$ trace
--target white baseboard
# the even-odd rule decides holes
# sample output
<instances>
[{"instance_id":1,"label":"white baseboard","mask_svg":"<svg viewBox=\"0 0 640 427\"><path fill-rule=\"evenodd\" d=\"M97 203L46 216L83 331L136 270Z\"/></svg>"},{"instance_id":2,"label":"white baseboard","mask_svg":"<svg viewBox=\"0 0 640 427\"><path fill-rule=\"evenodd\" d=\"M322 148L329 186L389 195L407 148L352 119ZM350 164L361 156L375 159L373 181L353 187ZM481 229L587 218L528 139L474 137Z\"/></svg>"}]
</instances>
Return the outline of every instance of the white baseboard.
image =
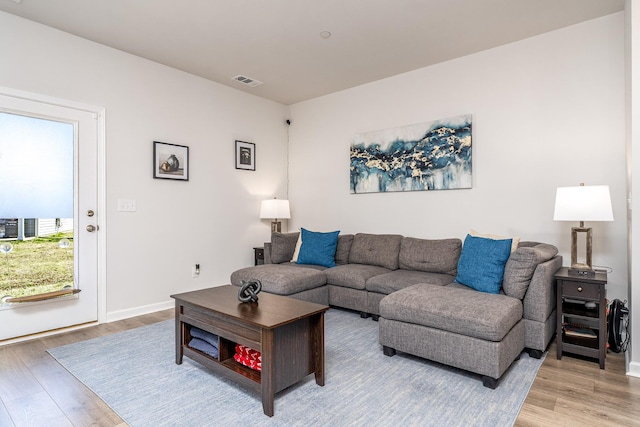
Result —
<instances>
[{"instance_id":1,"label":"white baseboard","mask_svg":"<svg viewBox=\"0 0 640 427\"><path fill-rule=\"evenodd\" d=\"M165 302L147 305L118 311L108 312L106 320L107 323L115 321L127 319L133 317L147 314L168 309L175 308L175 301L172 299Z\"/></svg>"},{"instance_id":2,"label":"white baseboard","mask_svg":"<svg viewBox=\"0 0 640 427\"><path fill-rule=\"evenodd\" d=\"M628 376L631 376L640 378L640 363L638 362L631 362L630 361L629 366L627 373Z\"/></svg>"}]
</instances>

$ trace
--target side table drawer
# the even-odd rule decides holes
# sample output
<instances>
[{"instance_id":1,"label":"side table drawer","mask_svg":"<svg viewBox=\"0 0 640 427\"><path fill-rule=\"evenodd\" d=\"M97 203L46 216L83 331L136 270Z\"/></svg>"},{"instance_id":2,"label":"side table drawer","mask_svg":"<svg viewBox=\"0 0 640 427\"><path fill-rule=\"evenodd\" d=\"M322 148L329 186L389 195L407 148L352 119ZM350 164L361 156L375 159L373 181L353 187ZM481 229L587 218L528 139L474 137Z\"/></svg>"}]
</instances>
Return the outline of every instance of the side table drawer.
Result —
<instances>
[{"instance_id":1,"label":"side table drawer","mask_svg":"<svg viewBox=\"0 0 640 427\"><path fill-rule=\"evenodd\" d=\"M583 299L596 300L600 300L600 287L596 285L592 285L580 282L562 281L562 296L567 297L573 297Z\"/></svg>"}]
</instances>

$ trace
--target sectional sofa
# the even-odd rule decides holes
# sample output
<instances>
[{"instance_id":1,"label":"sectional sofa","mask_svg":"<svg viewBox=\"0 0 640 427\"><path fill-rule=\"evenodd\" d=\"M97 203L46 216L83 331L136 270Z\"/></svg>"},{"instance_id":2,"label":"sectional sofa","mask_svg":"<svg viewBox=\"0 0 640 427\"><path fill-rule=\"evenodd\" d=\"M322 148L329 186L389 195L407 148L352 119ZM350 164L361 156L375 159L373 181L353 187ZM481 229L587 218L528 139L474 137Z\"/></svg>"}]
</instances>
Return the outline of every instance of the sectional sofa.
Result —
<instances>
[{"instance_id":1,"label":"sectional sofa","mask_svg":"<svg viewBox=\"0 0 640 427\"><path fill-rule=\"evenodd\" d=\"M365 318L370 316L379 321L379 340L385 355L392 356L398 351L404 352L479 374L485 386L495 389L499 379L526 347L532 357L540 358L555 333L555 286L553 275L563 262L554 246L535 242L501 242L503 260L498 293L479 291L465 284L458 267L470 260L472 265L486 253L494 253L493 249L471 255L471 243L499 240L466 236L464 248L461 239L421 239L390 234L343 234L338 236L330 263L301 263L296 259L300 246L300 233L273 233L270 242L265 243L265 264L232 272L231 283L239 286L243 280L257 279L262 282L262 291L357 311ZM483 279L485 274L482 266L476 275Z\"/></svg>"}]
</instances>

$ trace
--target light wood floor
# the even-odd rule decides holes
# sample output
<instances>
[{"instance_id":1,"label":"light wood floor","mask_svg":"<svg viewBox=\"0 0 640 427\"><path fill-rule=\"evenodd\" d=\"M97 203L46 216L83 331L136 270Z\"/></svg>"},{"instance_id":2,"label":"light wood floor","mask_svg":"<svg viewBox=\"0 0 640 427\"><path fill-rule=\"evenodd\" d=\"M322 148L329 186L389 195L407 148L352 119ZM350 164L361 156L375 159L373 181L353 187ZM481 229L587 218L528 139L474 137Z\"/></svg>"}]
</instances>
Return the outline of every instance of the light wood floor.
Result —
<instances>
[{"instance_id":1,"label":"light wood floor","mask_svg":"<svg viewBox=\"0 0 640 427\"><path fill-rule=\"evenodd\" d=\"M596 359L585 359L564 355L560 361L556 356L555 338L548 350L547 355L517 419L516 426L578 426L582 427L595 426L640 426L640 378L625 376L625 354L608 352L604 370L599 369L599 365Z\"/></svg>"},{"instance_id":2,"label":"light wood floor","mask_svg":"<svg viewBox=\"0 0 640 427\"><path fill-rule=\"evenodd\" d=\"M104 403L56 362L45 350L54 347L133 328L173 318L173 309L53 336L0 347L0 426L127 426L124 422ZM640 378L627 377L624 372L624 355L612 353L607 354L606 370L600 370L597 362L566 356L561 361L555 358L555 344L553 342L517 420L516 426L640 426Z\"/></svg>"}]
</instances>

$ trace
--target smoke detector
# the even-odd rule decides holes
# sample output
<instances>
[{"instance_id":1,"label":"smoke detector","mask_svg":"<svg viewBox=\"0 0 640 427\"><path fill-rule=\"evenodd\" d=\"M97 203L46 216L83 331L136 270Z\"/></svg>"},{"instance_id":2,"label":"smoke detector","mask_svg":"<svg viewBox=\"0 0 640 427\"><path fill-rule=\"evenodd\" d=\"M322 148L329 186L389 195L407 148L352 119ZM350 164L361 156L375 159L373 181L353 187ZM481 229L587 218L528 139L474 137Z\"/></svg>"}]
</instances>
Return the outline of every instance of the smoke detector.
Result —
<instances>
[{"instance_id":1,"label":"smoke detector","mask_svg":"<svg viewBox=\"0 0 640 427\"><path fill-rule=\"evenodd\" d=\"M237 75L232 78L232 79L246 85L251 87L255 87L263 84L263 82L257 80L243 75Z\"/></svg>"}]
</instances>

